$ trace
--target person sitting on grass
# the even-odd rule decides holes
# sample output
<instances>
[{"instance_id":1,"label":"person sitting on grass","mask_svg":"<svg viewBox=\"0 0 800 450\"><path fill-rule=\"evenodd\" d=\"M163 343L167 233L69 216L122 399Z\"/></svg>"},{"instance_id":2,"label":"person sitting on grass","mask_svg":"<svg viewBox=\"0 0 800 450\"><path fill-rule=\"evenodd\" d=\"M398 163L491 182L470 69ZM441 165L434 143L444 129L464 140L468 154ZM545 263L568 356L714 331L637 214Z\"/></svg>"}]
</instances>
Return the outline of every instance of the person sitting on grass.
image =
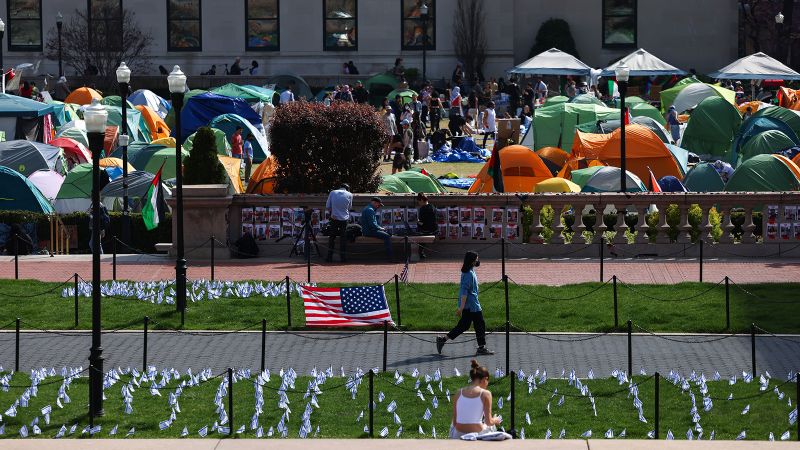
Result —
<instances>
[{"instance_id":1,"label":"person sitting on grass","mask_svg":"<svg viewBox=\"0 0 800 450\"><path fill-rule=\"evenodd\" d=\"M383 206L381 199L378 197L372 197L370 204L366 206L362 212L360 219L360 223L362 230L362 235L366 237L373 237L383 239L388 259L393 260L391 236L384 228L380 226L377 219L378 215L377 211Z\"/></svg>"},{"instance_id":2,"label":"person sitting on grass","mask_svg":"<svg viewBox=\"0 0 800 450\"><path fill-rule=\"evenodd\" d=\"M459 389L452 397L453 409L453 416L449 438L454 439L459 439L464 435L470 433L482 433L496 430L496 426L503 422L501 417L492 415L492 407L493 403L492 394L487 388L489 383L489 372L487 368L479 365L476 359L471 359L470 384L466 387Z\"/></svg>"}]
</instances>

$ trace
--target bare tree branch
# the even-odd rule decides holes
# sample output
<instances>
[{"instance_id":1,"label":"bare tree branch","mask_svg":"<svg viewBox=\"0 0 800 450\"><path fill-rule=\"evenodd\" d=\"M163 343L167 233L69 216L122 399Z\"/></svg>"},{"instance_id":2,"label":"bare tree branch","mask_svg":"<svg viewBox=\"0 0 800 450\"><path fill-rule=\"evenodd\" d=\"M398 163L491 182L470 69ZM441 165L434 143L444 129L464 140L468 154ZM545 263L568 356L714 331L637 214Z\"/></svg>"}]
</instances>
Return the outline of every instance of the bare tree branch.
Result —
<instances>
[{"instance_id":1,"label":"bare tree branch","mask_svg":"<svg viewBox=\"0 0 800 450\"><path fill-rule=\"evenodd\" d=\"M466 77L473 82L478 72L482 72L487 56L487 40L485 30L485 14L482 0L458 0L453 26L454 49L457 57L463 62Z\"/></svg>"}]
</instances>

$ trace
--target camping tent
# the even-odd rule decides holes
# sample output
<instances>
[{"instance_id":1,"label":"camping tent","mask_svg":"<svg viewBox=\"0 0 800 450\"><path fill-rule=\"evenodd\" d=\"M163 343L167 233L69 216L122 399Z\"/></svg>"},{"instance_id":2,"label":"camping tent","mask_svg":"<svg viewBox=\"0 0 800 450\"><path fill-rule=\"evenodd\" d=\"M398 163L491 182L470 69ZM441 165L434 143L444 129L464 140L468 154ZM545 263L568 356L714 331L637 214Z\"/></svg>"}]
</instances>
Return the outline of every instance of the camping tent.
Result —
<instances>
[{"instance_id":1,"label":"camping tent","mask_svg":"<svg viewBox=\"0 0 800 450\"><path fill-rule=\"evenodd\" d=\"M76 89L69 94L64 101L64 103L72 103L80 105L90 105L94 99L101 100L103 97L95 90L91 88L87 87L82 87L77 89Z\"/></svg>"},{"instance_id":2,"label":"camping tent","mask_svg":"<svg viewBox=\"0 0 800 450\"><path fill-rule=\"evenodd\" d=\"M604 76L614 76L616 68L623 65L629 67L631 77L644 76L673 75L684 75L686 72L670 65L641 48L640 48L607 67L600 73Z\"/></svg>"},{"instance_id":3,"label":"camping tent","mask_svg":"<svg viewBox=\"0 0 800 450\"><path fill-rule=\"evenodd\" d=\"M779 119L784 122L794 131L797 136L800 136L800 111L795 111L780 107L774 106L772 107L759 109L752 117L771 117Z\"/></svg>"},{"instance_id":4,"label":"camping tent","mask_svg":"<svg viewBox=\"0 0 800 450\"><path fill-rule=\"evenodd\" d=\"M382 181L378 188L378 192L395 193L414 193L409 186L395 175L389 175L387 174L382 176Z\"/></svg>"},{"instance_id":5,"label":"camping tent","mask_svg":"<svg viewBox=\"0 0 800 450\"><path fill-rule=\"evenodd\" d=\"M381 73L370 78L364 83L364 87L370 92L370 104L376 106L380 105L383 98L385 98L388 93L396 89L398 85L398 80L390 73Z\"/></svg>"},{"instance_id":6,"label":"camping tent","mask_svg":"<svg viewBox=\"0 0 800 450\"><path fill-rule=\"evenodd\" d=\"M411 190L416 193L443 193L447 191L441 187L428 176L416 171L405 171L394 174L396 177L408 185Z\"/></svg>"},{"instance_id":7,"label":"camping tent","mask_svg":"<svg viewBox=\"0 0 800 450\"><path fill-rule=\"evenodd\" d=\"M635 174L641 179L647 179L649 176L648 167L657 178L668 176L683 177L683 171L670 150L661 140L658 136L649 129L640 125L631 125L626 127L626 164L629 171ZM611 138L598 153L598 159L611 166L620 167L621 163L621 130L616 130L611 134Z\"/></svg>"},{"instance_id":8,"label":"camping tent","mask_svg":"<svg viewBox=\"0 0 800 450\"><path fill-rule=\"evenodd\" d=\"M149 131L149 136L147 137L151 140L155 140L169 137L172 132L158 113L148 106L138 105L134 108L140 112L142 119L145 123Z\"/></svg>"},{"instance_id":9,"label":"camping tent","mask_svg":"<svg viewBox=\"0 0 800 450\"><path fill-rule=\"evenodd\" d=\"M239 126L243 128L242 136L245 140L249 135L253 135L256 139L252 142L254 155L253 159L254 163L261 163L270 156L268 143L264 135L260 130L260 122L256 127L242 117L235 114L224 114L213 119L209 124L210 127L218 129L225 133L229 141Z\"/></svg>"},{"instance_id":10,"label":"camping tent","mask_svg":"<svg viewBox=\"0 0 800 450\"><path fill-rule=\"evenodd\" d=\"M555 75L589 76L591 68L574 56L564 52L555 48L552 48L533 57L518 65L509 71L510 73L523 74Z\"/></svg>"},{"instance_id":11,"label":"camping tent","mask_svg":"<svg viewBox=\"0 0 800 450\"><path fill-rule=\"evenodd\" d=\"M141 211L141 200L148 191L153 182L155 175L144 171L134 171L129 174L127 179L128 187L128 194L131 210L136 213ZM105 185L100 194L102 203L111 211L118 211L122 210L124 191L123 181L121 177ZM159 206L159 210L169 211L167 204L163 200L163 198L159 198L162 202ZM164 191L164 197L171 195L170 191L162 184Z\"/></svg>"},{"instance_id":12,"label":"camping tent","mask_svg":"<svg viewBox=\"0 0 800 450\"><path fill-rule=\"evenodd\" d=\"M100 100L101 105L113 106L122 107L122 100L120 96L116 95L108 96ZM127 109L129 110L134 109L134 105L129 101L127 103Z\"/></svg>"},{"instance_id":13,"label":"camping tent","mask_svg":"<svg viewBox=\"0 0 800 450\"><path fill-rule=\"evenodd\" d=\"M162 180L168 180L176 177L176 152L174 148L169 148L167 147L156 152L152 155L143 168L145 172L156 174L163 165ZM186 158L189 154L186 150L182 150L182 160Z\"/></svg>"},{"instance_id":14,"label":"camping tent","mask_svg":"<svg viewBox=\"0 0 800 450\"><path fill-rule=\"evenodd\" d=\"M121 159L113 157L107 157L99 160L99 166L102 168L116 168L123 169L123 162ZM136 170L129 162L127 167L129 173Z\"/></svg>"},{"instance_id":15,"label":"camping tent","mask_svg":"<svg viewBox=\"0 0 800 450\"><path fill-rule=\"evenodd\" d=\"M687 174L683 181L684 186L691 192L722 192L725 187L725 183L719 173L714 167L712 163L702 163L693 167Z\"/></svg>"},{"instance_id":16,"label":"camping tent","mask_svg":"<svg viewBox=\"0 0 800 450\"><path fill-rule=\"evenodd\" d=\"M55 199L64 181L65 177L57 172L47 169L49 170L39 170L28 176L29 181L34 184L48 201L51 201Z\"/></svg>"},{"instance_id":17,"label":"camping tent","mask_svg":"<svg viewBox=\"0 0 800 450\"><path fill-rule=\"evenodd\" d=\"M614 118L619 116L619 110L612 108L590 104L563 103L538 109L533 120L534 144L535 149L546 147L558 147L566 150L573 148L573 141L576 126L581 123Z\"/></svg>"},{"instance_id":18,"label":"camping tent","mask_svg":"<svg viewBox=\"0 0 800 450\"><path fill-rule=\"evenodd\" d=\"M386 98L390 101L395 101L396 96L400 96L402 104L406 104L412 101L412 96L417 94L416 90L407 89L397 89L387 94Z\"/></svg>"},{"instance_id":19,"label":"camping tent","mask_svg":"<svg viewBox=\"0 0 800 450\"><path fill-rule=\"evenodd\" d=\"M147 106L158 114L163 120L171 109L170 103L165 99L161 97L149 90L143 89L139 89L131 94L127 99L135 106Z\"/></svg>"},{"instance_id":20,"label":"camping tent","mask_svg":"<svg viewBox=\"0 0 800 450\"><path fill-rule=\"evenodd\" d=\"M173 131L175 127L175 109L170 108L167 114L164 118L164 120L168 127ZM198 89L192 89L184 94L184 105L192 98L199 95L209 92L204 90Z\"/></svg>"},{"instance_id":21,"label":"camping tent","mask_svg":"<svg viewBox=\"0 0 800 450\"><path fill-rule=\"evenodd\" d=\"M736 169L725 187L725 192L769 192L792 191L800 190L800 181L798 177L800 170L792 161L782 156L761 154L749 159Z\"/></svg>"},{"instance_id":22,"label":"camping tent","mask_svg":"<svg viewBox=\"0 0 800 450\"><path fill-rule=\"evenodd\" d=\"M255 103L262 102L272 104L275 91L257 86L245 85L240 85L232 83L229 83L213 89L209 92L229 97L241 99L249 103Z\"/></svg>"},{"instance_id":23,"label":"camping tent","mask_svg":"<svg viewBox=\"0 0 800 450\"><path fill-rule=\"evenodd\" d=\"M241 177L241 159L218 154L218 158L225 169L227 176L228 174L229 190L229 194L242 194L245 192L243 183Z\"/></svg>"},{"instance_id":24,"label":"camping tent","mask_svg":"<svg viewBox=\"0 0 800 450\"><path fill-rule=\"evenodd\" d=\"M186 137L195 132L198 128L208 125L214 119L225 114L236 114L253 125L261 126L261 118L244 100L236 99L212 93L204 93L193 97L187 101L185 106L181 112L181 136ZM175 130L173 130L171 135L175 136Z\"/></svg>"},{"instance_id":25,"label":"camping tent","mask_svg":"<svg viewBox=\"0 0 800 450\"><path fill-rule=\"evenodd\" d=\"M0 166L5 166L15 170L24 176L28 176L38 170L50 169L62 174L66 172L66 165L61 148L46 144L24 140L14 140L12 141L0 142Z\"/></svg>"},{"instance_id":26,"label":"camping tent","mask_svg":"<svg viewBox=\"0 0 800 450\"><path fill-rule=\"evenodd\" d=\"M619 192L621 188L621 169L617 167L600 167L588 178L582 187L581 192ZM626 192L646 192L647 190L639 177L627 170L626 179ZM572 171L574 176L576 171Z\"/></svg>"},{"instance_id":27,"label":"camping tent","mask_svg":"<svg viewBox=\"0 0 800 450\"><path fill-rule=\"evenodd\" d=\"M548 167L554 176L559 172L569 158L569 154L563 150L556 147L545 147L536 151L536 153Z\"/></svg>"},{"instance_id":28,"label":"camping tent","mask_svg":"<svg viewBox=\"0 0 800 450\"><path fill-rule=\"evenodd\" d=\"M680 91L671 104L666 107L674 106L679 113L696 108L699 103L707 97L716 96L721 97L734 104L736 99L736 95L734 91L715 85L703 83L693 83L686 86Z\"/></svg>"},{"instance_id":29,"label":"camping tent","mask_svg":"<svg viewBox=\"0 0 800 450\"><path fill-rule=\"evenodd\" d=\"M662 126L666 124L666 121L664 117L657 108L647 103L636 103L638 104L629 105L628 109L632 117L637 118L642 117L646 117L654 120Z\"/></svg>"},{"instance_id":30,"label":"camping tent","mask_svg":"<svg viewBox=\"0 0 800 450\"><path fill-rule=\"evenodd\" d=\"M681 146L698 155L709 155L713 158L718 159L728 151L735 135L741 124L741 116L736 108L726 100L720 97L708 97L701 102L693 112L681 140Z\"/></svg>"},{"instance_id":31,"label":"camping tent","mask_svg":"<svg viewBox=\"0 0 800 450\"><path fill-rule=\"evenodd\" d=\"M69 104L65 104L59 101L52 100L47 102L47 104L53 107L53 123L56 128L60 127L66 123L78 118L77 111L79 105Z\"/></svg>"},{"instance_id":32,"label":"camping tent","mask_svg":"<svg viewBox=\"0 0 800 450\"><path fill-rule=\"evenodd\" d=\"M574 183L582 188L583 188L591 177L598 171L605 166L601 165L597 165L595 166L587 166L579 168L575 168L568 173L568 178Z\"/></svg>"},{"instance_id":33,"label":"camping tent","mask_svg":"<svg viewBox=\"0 0 800 450\"><path fill-rule=\"evenodd\" d=\"M55 139L50 142L50 145L61 148L69 167L69 162L72 161L73 165L91 162L92 156L91 152L82 144L74 139L62 137Z\"/></svg>"},{"instance_id":34,"label":"camping tent","mask_svg":"<svg viewBox=\"0 0 800 450\"><path fill-rule=\"evenodd\" d=\"M313 94L308 84L302 77L292 74L273 75L267 79L266 84L267 86L274 85L276 91L281 92L286 91L291 85L295 100L304 99L310 101L314 98Z\"/></svg>"},{"instance_id":35,"label":"camping tent","mask_svg":"<svg viewBox=\"0 0 800 450\"><path fill-rule=\"evenodd\" d=\"M738 167L745 161L759 154L773 154L800 144L797 140L797 137L791 138L781 131L777 130L767 130L759 133L753 136L743 144L739 150L735 161L729 161L734 167Z\"/></svg>"},{"instance_id":36,"label":"camping tent","mask_svg":"<svg viewBox=\"0 0 800 450\"><path fill-rule=\"evenodd\" d=\"M218 154L226 156L231 156L231 146L227 139L225 132L216 128L210 128L214 134ZM183 148L189 152L193 147L193 141L196 135L196 132L191 135L184 140Z\"/></svg>"},{"instance_id":37,"label":"camping tent","mask_svg":"<svg viewBox=\"0 0 800 450\"><path fill-rule=\"evenodd\" d=\"M674 143L670 134L659 121L647 116L639 116L632 119L630 124L636 124L644 126L648 128L652 131L665 143ZM595 122L588 122L578 125L577 130L588 133L610 133L619 128L621 123L619 119L610 120Z\"/></svg>"},{"instance_id":38,"label":"camping tent","mask_svg":"<svg viewBox=\"0 0 800 450\"><path fill-rule=\"evenodd\" d=\"M155 153L161 150L169 148L163 145L141 142L133 142L128 145L127 151L129 164L135 167L144 168ZM119 147L113 151L110 156L117 158L122 158L122 147Z\"/></svg>"},{"instance_id":39,"label":"camping tent","mask_svg":"<svg viewBox=\"0 0 800 450\"><path fill-rule=\"evenodd\" d=\"M87 133L85 127L82 129L78 127L66 128L62 127L62 129L55 135L59 138L68 138L73 140L88 148L89 146Z\"/></svg>"},{"instance_id":40,"label":"camping tent","mask_svg":"<svg viewBox=\"0 0 800 450\"><path fill-rule=\"evenodd\" d=\"M602 101L595 96L590 94L579 94L569 100L569 103L580 104L596 105L601 106L607 106Z\"/></svg>"},{"instance_id":41,"label":"camping tent","mask_svg":"<svg viewBox=\"0 0 800 450\"><path fill-rule=\"evenodd\" d=\"M0 93L0 131L4 132L7 139L25 139L34 140L42 142L45 141L44 126L43 117L54 112L53 106L29 99L8 94Z\"/></svg>"},{"instance_id":42,"label":"camping tent","mask_svg":"<svg viewBox=\"0 0 800 450\"><path fill-rule=\"evenodd\" d=\"M151 141L150 132L141 116L140 111L134 108L127 110L127 130L131 140L142 141ZM121 127L123 118L121 107L106 105L104 107L108 113L107 122L107 127Z\"/></svg>"},{"instance_id":43,"label":"camping tent","mask_svg":"<svg viewBox=\"0 0 800 450\"><path fill-rule=\"evenodd\" d=\"M788 124L777 118L766 116L755 115L750 117L743 122L731 146L731 148L725 159L730 163L736 165L739 158L739 153L743 145L756 135L764 131L773 130L780 131L794 142L800 142L797 135Z\"/></svg>"},{"instance_id":44,"label":"camping tent","mask_svg":"<svg viewBox=\"0 0 800 450\"><path fill-rule=\"evenodd\" d=\"M92 164L89 163L76 166L68 173L59 191L53 204L56 211L61 214L65 214L80 211L86 211L91 205L92 177ZM106 170L100 171L101 179L101 190L109 181L109 176Z\"/></svg>"},{"instance_id":45,"label":"camping tent","mask_svg":"<svg viewBox=\"0 0 800 450\"><path fill-rule=\"evenodd\" d=\"M679 93L689 85L701 82L694 75L680 80L673 86L660 92L661 106L661 111L666 112L669 106L673 104L675 99Z\"/></svg>"},{"instance_id":46,"label":"camping tent","mask_svg":"<svg viewBox=\"0 0 800 450\"><path fill-rule=\"evenodd\" d=\"M537 183L534 188L534 192L539 193L576 193L581 191L581 187L575 183L564 178L554 177Z\"/></svg>"},{"instance_id":47,"label":"camping tent","mask_svg":"<svg viewBox=\"0 0 800 450\"><path fill-rule=\"evenodd\" d=\"M48 201L34 184L23 175L7 167L0 166L0 185L3 189L0 198L0 210L21 210L49 214L53 212L53 208Z\"/></svg>"},{"instance_id":48,"label":"camping tent","mask_svg":"<svg viewBox=\"0 0 800 450\"><path fill-rule=\"evenodd\" d=\"M662 192L688 192L688 190L682 183L678 178L671 176L666 176L658 180L658 185Z\"/></svg>"},{"instance_id":49,"label":"camping tent","mask_svg":"<svg viewBox=\"0 0 800 450\"><path fill-rule=\"evenodd\" d=\"M543 106L546 107L565 103L569 102L569 97L559 95L551 97L547 98Z\"/></svg>"},{"instance_id":50,"label":"camping tent","mask_svg":"<svg viewBox=\"0 0 800 450\"><path fill-rule=\"evenodd\" d=\"M717 79L727 79L746 80L750 79L761 80L771 79L792 80L800 80L800 73L796 72L779 61L761 52L753 54L742 58L708 75Z\"/></svg>"},{"instance_id":51,"label":"camping tent","mask_svg":"<svg viewBox=\"0 0 800 450\"><path fill-rule=\"evenodd\" d=\"M277 168L275 158L272 156L260 164L258 166L251 176L246 191L249 194L270 194L274 193L275 183L275 172Z\"/></svg>"},{"instance_id":52,"label":"camping tent","mask_svg":"<svg viewBox=\"0 0 800 450\"><path fill-rule=\"evenodd\" d=\"M526 147L519 145L514 145L503 148L499 152L500 165L505 192L533 192L535 185L539 182L552 177L552 173L538 155ZM491 159L483 167L468 192L473 193L489 193L494 191L493 177L489 173Z\"/></svg>"}]
</instances>

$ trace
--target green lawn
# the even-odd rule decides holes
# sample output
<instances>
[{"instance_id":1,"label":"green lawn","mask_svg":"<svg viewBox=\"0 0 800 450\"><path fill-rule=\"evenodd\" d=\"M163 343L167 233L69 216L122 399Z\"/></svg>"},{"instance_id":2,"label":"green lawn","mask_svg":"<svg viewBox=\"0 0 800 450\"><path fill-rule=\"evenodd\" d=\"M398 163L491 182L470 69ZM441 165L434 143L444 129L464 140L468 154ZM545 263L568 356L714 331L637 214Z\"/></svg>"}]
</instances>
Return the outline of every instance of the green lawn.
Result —
<instances>
[{"instance_id":1,"label":"green lawn","mask_svg":"<svg viewBox=\"0 0 800 450\"><path fill-rule=\"evenodd\" d=\"M796 301L799 284L756 284L742 286L756 297L746 295L734 285L730 285L731 328L726 330L724 285L683 283L676 285L654 285L618 286L618 330L624 330L628 319L646 329L662 332L749 332L751 322L771 332L800 333L800 325L796 319L800 313L800 302ZM511 324L523 330L540 332L549 331L598 332L614 330L613 289L595 282L559 287L509 285ZM0 326L12 330L15 317L23 319L23 328L74 329L74 303L72 298L61 298L61 290L41 295L35 294L54 289L59 284L25 280L0 280ZM287 311L285 297L276 298L222 299L190 303L185 316L185 329L235 330L253 325L258 329L262 318L266 319L269 330L287 329ZM406 330L448 330L455 324L457 286L453 284L400 284L400 324ZM150 329L177 328L181 320L173 305L159 305L132 299L104 298L103 303L103 328L108 329L127 327L139 328L145 315L154 320ZM505 328L504 285L484 282L480 297L489 330ZM303 301L294 293L291 299L292 329L304 328ZM79 329L90 329L91 300L82 297L79 301ZM393 282L386 285L386 293L394 320L398 321ZM32 295L34 297L19 298L9 296Z\"/></svg>"},{"instance_id":2,"label":"green lawn","mask_svg":"<svg viewBox=\"0 0 800 450\"><path fill-rule=\"evenodd\" d=\"M654 426L654 380L641 376L635 378L647 423L640 422L625 385L620 386L614 379L583 380L595 397L597 415L593 414L588 397L576 397L580 392L562 379L549 379L530 394L526 382L516 381L516 429L524 429L526 438L543 438L547 429L551 430L555 439L564 428L567 438L579 438L586 430L592 430L592 439L602 439L605 431L612 428L616 437L624 428L628 439L645 439ZM711 411L705 412L699 386L691 382L691 390L696 397L705 440L714 432L716 440L733 439L742 431L746 431L747 439L766 440L771 431L776 439L789 429L792 440L796 440L796 425L789 425L788 414L797 400L793 382L782 386L780 380L769 380L769 389L760 393L757 379L748 385L741 381L732 386L724 381L708 382L708 395L715 399ZM171 411L168 400L178 382L172 381L157 397L151 394L148 382L133 392L133 414L125 415L120 389L131 378L123 374L121 381L106 389L105 415L95 422L103 428L96 437L108 438L112 428L118 426L116 438L124 438L131 428L135 428L134 438L178 438L185 426L192 438L198 437L198 430L219 420L213 400L222 379L214 379L194 387L185 387L179 398L180 411L169 428L159 431L159 422L169 419ZM399 427L386 406L394 400L404 430L400 438L429 438L434 427L438 438L446 438L453 408L446 398L445 391L454 392L465 383L464 376L444 378L441 391L437 382L431 382L432 395L423 377L420 388L425 400L418 398L413 388L416 381L408 373L400 387L395 386L393 374L375 375L374 399L377 403L374 420L375 437L379 438L380 430L387 426L390 437L395 437ZM73 424L77 425L76 438L88 423L86 412L88 389L87 378L75 379L67 392L72 401L61 409L55 403L60 385L56 376L44 380L26 408L19 407L17 417L3 416L4 438L16 438L23 423L30 431L32 419L39 417L42 438L52 438L64 424L68 430ZM319 408L312 408L310 423L314 434L319 426L318 438L365 438L364 426L368 423L369 389L365 378L353 399L342 378L331 378L320 386L322 393L317 396ZM685 439L687 430L694 426L689 413L692 404L688 393L662 379L660 384L661 440L671 429L676 439ZM255 411L255 378L237 380L233 385L234 408L234 430L246 424L246 431L238 437L253 438L257 433L249 427ZM278 406L279 377L273 373L271 380L263 389L264 407L258 422L266 435L270 427L276 428L283 411ZM288 422L288 437L297 437L304 411L311 398L303 398L310 379L302 377L297 379L295 389L287 393L291 412ZM510 427L509 377L492 381L490 388L494 396L493 413L503 416L505 428ZM4 412L29 386L28 375L17 373L10 378L11 389L0 391L0 406ZM41 408L52 406L49 425L45 424ZM786 395L781 401L772 390L777 386ZM431 409L431 420L422 419L426 409ZM228 413L228 397L221 398ZM557 406L563 394L567 395L562 406ZM750 405L749 414L741 414L746 405ZM497 399L504 399L502 408L498 408ZM438 399L438 408L433 407L433 397ZM209 437L218 438L219 434L209 432ZM420 425L426 436L417 433ZM526 412L532 423L526 423ZM386 397L379 402L380 392ZM731 393L734 400L726 400Z\"/></svg>"}]
</instances>

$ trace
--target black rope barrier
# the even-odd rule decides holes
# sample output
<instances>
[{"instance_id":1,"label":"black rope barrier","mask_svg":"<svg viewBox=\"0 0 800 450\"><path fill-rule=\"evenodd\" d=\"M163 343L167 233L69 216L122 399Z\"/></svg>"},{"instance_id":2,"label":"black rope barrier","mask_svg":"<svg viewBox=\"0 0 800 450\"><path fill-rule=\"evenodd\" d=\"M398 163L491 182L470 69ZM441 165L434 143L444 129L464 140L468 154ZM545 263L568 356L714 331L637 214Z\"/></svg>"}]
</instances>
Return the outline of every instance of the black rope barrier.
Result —
<instances>
[{"instance_id":1,"label":"black rope barrier","mask_svg":"<svg viewBox=\"0 0 800 450\"><path fill-rule=\"evenodd\" d=\"M520 284L514 280L510 276L509 279L512 283L523 291L533 296L546 300L559 301L563 301L574 300L586 297L594 293L607 286L611 280L611 279L604 282L600 285L583 294L578 295L571 297L551 297L545 296L525 288L525 285Z\"/></svg>"},{"instance_id":2,"label":"black rope barrier","mask_svg":"<svg viewBox=\"0 0 800 450\"><path fill-rule=\"evenodd\" d=\"M721 336L709 337L708 339L698 340L688 340L678 339L667 336L653 332L638 325L634 323L633 326L642 332L657 338L668 341L683 344L702 344L720 341L734 337L738 336L741 337L748 337L745 335L738 335L734 333Z\"/></svg>"},{"instance_id":3,"label":"black rope barrier","mask_svg":"<svg viewBox=\"0 0 800 450\"><path fill-rule=\"evenodd\" d=\"M618 278L619 283L624 287L635 293L651 300L663 302L675 302L686 301L698 298L710 292L718 287L726 281L723 279L716 283L712 285L707 289L701 292L687 297L667 299L651 296L627 283L626 283Z\"/></svg>"}]
</instances>

